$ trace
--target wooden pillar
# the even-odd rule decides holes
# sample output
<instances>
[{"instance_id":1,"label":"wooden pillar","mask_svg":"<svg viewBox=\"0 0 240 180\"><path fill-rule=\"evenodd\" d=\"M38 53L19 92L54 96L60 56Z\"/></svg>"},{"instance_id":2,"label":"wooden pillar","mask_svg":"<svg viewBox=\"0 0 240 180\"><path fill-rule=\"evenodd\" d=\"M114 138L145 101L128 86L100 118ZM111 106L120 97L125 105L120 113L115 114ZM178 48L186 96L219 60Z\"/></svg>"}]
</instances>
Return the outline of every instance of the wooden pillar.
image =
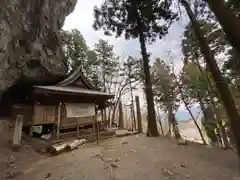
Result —
<instances>
[{"instance_id":1,"label":"wooden pillar","mask_svg":"<svg viewBox=\"0 0 240 180\"><path fill-rule=\"evenodd\" d=\"M14 150L16 150L20 148L21 144L20 145L21 141L22 131L23 119L23 115L18 115L17 114L14 128L13 141L13 146L12 146Z\"/></svg>"},{"instance_id":2,"label":"wooden pillar","mask_svg":"<svg viewBox=\"0 0 240 180\"><path fill-rule=\"evenodd\" d=\"M31 125L29 130L29 134L28 134L31 138L33 135L33 129L35 118L36 113L36 109L37 101L34 101L32 105L32 116Z\"/></svg>"},{"instance_id":3,"label":"wooden pillar","mask_svg":"<svg viewBox=\"0 0 240 180\"><path fill-rule=\"evenodd\" d=\"M137 116L138 132L141 133L143 132L142 125L141 113L140 109L139 96L136 96L135 98L136 104Z\"/></svg>"},{"instance_id":4,"label":"wooden pillar","mask_svg":"<svg viewBox=\"0 0 240 180\"><path fill-rule=\"evenodd\" d=\"M124 125L123 116L123 110L121 101L119 101L119 129L124 129Z\"/></svg>"},{"instance_id":5,"label":"wooden pillar","mask_svg":"<svg viewBox=\"0 0 240 180\"><path fill-rule=\"evenodd\" d=\"M79 133L81 132L79 132L80 124L80 118L78 116L77 121L77 139L79 137Z\"/></svg>"},{"instance_id":6,"label":"wooden pillar","mask_svg":"<svg viewBox=\"0 0 240 180\"><path fill-rule=\"evenodd\" d=\"M93 132L96 132L96 121L95 116L94 114L93 121Z\"/></svg>"},{"instance_id":7,"label":"wooden pillar","mask_svg":"<svg viewBox=\"0 0 240 180\"><path fill-rule=\"evenodd\" d=\"M98 112L97 107L95 107L94 123L94 124L96 135L96 140L98 145L100 142L100 138L99 127L99 123L97 119L97 110Z\"/></svg>"},{"instance_id":8,"label":"wooden pillar","mask_svg":"<svg viewBox=\"0 0 240 180\"><path fill-rule=\"evenodd\" d=\"M60 137L60 131L61 117L61 104L63 103L59 103L58 107L58 111L57 124L57 139L61 138Z\"/></svg>"},{"instance_id":9,"label":"wooden pillar","mask_svg":"<svg viewBox=\"0 0 240 180\"><path fill-rule=\"evenodd\" d=\"M100 144L100 136L99 127L99 123L100 122L96 121L96 136L97 144Z\"/></svg>"}]
</instances>

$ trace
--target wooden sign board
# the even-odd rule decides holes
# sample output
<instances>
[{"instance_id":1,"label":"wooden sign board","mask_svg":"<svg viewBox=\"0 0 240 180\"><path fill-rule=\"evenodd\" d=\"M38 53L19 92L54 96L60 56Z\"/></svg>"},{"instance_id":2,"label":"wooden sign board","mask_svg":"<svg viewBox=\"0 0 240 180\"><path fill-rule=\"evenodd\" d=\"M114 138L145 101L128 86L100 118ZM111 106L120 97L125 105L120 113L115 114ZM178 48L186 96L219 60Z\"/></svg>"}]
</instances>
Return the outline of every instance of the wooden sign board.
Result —
<instances>
[{"instance_id":1,"label":"wooden sign board","mask_svg":"<svg viewBox=\"0 0 240 180\"><path fill-rule=\"evenodd\" d=\"M83 103L79 104L73 103L65 103L67 115L67 117L87 117L95 115L95 105L92 103Z\"/></svg>"}]
</instances>

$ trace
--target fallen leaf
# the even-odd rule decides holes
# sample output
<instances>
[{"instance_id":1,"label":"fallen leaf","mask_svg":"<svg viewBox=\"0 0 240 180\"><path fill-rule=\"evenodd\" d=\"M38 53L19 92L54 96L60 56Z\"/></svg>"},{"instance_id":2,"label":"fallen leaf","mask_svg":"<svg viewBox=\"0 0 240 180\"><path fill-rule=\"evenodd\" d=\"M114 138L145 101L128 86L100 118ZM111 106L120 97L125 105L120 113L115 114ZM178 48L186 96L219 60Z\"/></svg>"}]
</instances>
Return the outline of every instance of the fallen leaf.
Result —
<instances>
[{"instance_id":1,"label":"fallen leaf","mask_svg":"<svg viewBox=\"0 0 240 180\"><path fill-rule=\"evenodd\" d=\"M120 161L120 157L119 157L115 159L115 163L116 162Z\"/></svg>"},{"instance_id":2,"label":"fallen leaf","mask_svg":"<svg viewBox=\"0 0 240 180\"><path fill-rule=\"evenodd\" d=\"M188 167L184 164L181 164L181 167L187 168Z\"/></svg>"},{"instance_id":3,"label":"fallen leaf","mask_svg":"<svg viewBox=\"0 0 240 180\"><path fill-rule=\"evenodd\" d=\"M108 162L113 161L113 158L109 158L105 161Z\"/></svg>"},{"instance_id":4,"label":"fallen leaf","mask_svg":"<svg viewBox=\"0 0 240 180\"><path fill-rule=\"evenodd\" d=\"M118 168L120 166L114 162L113 162L109 165L114 168Z\"/></svg>"},{"instance_id":5,"label":"fallen leaf","mask_svg":"<svg viewBox=\"0 0 240 180\"><path fill-rule=\"evenodd\" d=\"M124 141L120 143L123 145L124 144L128 144L128 141Z\"/></svg>"}]
</instances>

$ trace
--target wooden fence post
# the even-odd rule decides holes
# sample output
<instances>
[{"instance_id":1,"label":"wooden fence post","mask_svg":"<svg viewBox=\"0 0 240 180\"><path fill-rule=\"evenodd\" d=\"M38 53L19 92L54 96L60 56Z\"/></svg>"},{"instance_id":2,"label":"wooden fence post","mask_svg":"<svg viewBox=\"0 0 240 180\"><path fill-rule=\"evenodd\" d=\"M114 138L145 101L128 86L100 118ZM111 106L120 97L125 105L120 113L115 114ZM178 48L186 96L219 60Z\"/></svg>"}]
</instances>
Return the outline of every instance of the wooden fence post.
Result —
<instances>
[{"instance_id":1,"label":"wooden fence post","mask_svg":"<svg viewBox=\"0 0 240 180\"><path fill-rule=\"evenodd\" d=\"M13 147L12 145L13 150L18 150L20 148L21 144L22 129L23 123L23 115L18 115L17 114L14 128L13 141Z\"/></svg>"},{"instance_id":2,"label":"wooden fence post","mask_svg":"<svg viewBox=\"0 0 240 180\"><path fill-rule=\"evenodd\" d=\"M123 114L123 109L121 101L119 101L119 129L124 129L124 125Z\"/></svg>"},{"instance_id":3,"label":"wooden fence post","mask_svg":"<svg viewBox=\"0 0 240 180\"><path fill-rule=\"evenodd\" d=\"M137 115L138 132L141 133L143 132L142 125L141 113L140 109L139 96L135 96L136 105Z\"/></svg>"}]
</instances>

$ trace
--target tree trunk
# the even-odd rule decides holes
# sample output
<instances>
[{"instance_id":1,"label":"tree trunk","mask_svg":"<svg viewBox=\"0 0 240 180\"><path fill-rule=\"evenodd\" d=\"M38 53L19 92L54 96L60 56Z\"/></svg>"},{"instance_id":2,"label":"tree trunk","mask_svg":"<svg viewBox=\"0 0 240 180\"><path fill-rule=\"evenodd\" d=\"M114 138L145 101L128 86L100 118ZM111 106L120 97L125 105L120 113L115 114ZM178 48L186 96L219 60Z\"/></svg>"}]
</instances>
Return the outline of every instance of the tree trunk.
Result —
<instances>
[{"instance_id":1,"label":"tree trunk","mask_svg":"<svg viewBox=\"0 0 240 180\"><path fill-rule=\"evenodd\" d=\"M202 122L204 128L207 135L211 142L211 144L213 144L215 145L219 143L221 145L222 145L221 138L219 142L216 134L214 130L216 128L218 133L220 134L219 128L217 127L215 118L214 117L213 113L211 110L211 115L209 114L209 110L205 108L205 105L203 101L201 96L197 92L198 99L203 115L204 120Z\"/></svg>"},{"instance_id":2,"label":"tree trunk","mask_svg":"<svg viewBox=\"0 0 240 180\"><path fill-rule=\"evenodd\" d=\"M168 117L169 125L170 123L173 128L173 132L176 139L181 139L181 134L180 136L178 125L173 113L172 104L173 103L169 103L168 108Z\"/></svg>"},{"instance_id":3,"label":"tree trunk","mask_svg":"<svg viewBox=\"0 0 240 180\"><path fill-rule=\"evenodd\" d=\"M104 121L107 121L107 127L111 127L109 126L110 124L107 120L106 108L104 107L103 111L103 115Z\"/></svg>"},{"instance_id":4,"label":"tree trunk","mask_svg":"<svg viewBox=\"0 0 240 180\"><path fill-rule=\"evenodd\" d=\"M161 130L162 135L164 136L164 132L161 120L161 117L158 121L158 118L157 120L159 123ZM160 118L160 114L158 106L156 109L157 109L157 114Z\"/></svg>"},{"instance_id":5,"label":"tree trunk","mask_svg":"<svg viewBox=\"0 0 240 180\"><path fill-rule=\"evenodd\" d=\"M220 131L219 130L220 134L220 135L223 141L223 146L227 148L229 147L229 143L226 132L221 120L220 116L218 114L217 109L215 103L211 102L213 103L209 104L213 107L212 108L215 113L216 117L216 121L218 125L218 127ZM212 98L211 101L213 101Z\"/></svg>"},{"instance_id":6,"label":"tree trunk","mask_svg":"<svg viewBox=\"0 0 240 180\"><path fill-rule=\"evenodd\" d=\"M222 102L225 107L227 113L229 118L231 130L232 130L234 138L235 138L238 155L240 158L240 131L238 130L240 127L240 120L239 122L240 117L237 110L232 94L229 88L227 83L223 77L219 69L215 59L211 50L210 49L208 44L193 13L188 3L184 0L181 2L186 9L186 10L191 21L192 22L195 34L198 39L200 47L200 49L203 54L205 60L209 69L211 72L220 96Z\"/></svg>"},{"instance_id":7,"label":"tree trunk","mask_svg":"<svg viewBox=\"0 0 240 180\"><path fill-rule=\"evenodd\" d=\"M208 3L210 8L213 12L218 20L224 31L229 41L234 48L239 52L240 52L240 21L234 13L232 9L226 4L225 0L207 0Z\"/></svg>"},{"instance_id":8,"label":"tree trunk","mask_svg":"<svg viewBox=\"0 0 240 180\"><path fill-rule=\"evenodd\" d=\"M172 113L169 113L169 106L168 109L168 124L169 128L167 129L169 129L167 135L168 136L170 136L171 138L172 134Z\"/></svg>"},{"instance_id":9,"label":"tree trunk","mask_svg":"<svg viewBox=\"0 0 240 180\"><path fill-rule=\"evenodd\" d=\"M113 118L109 118L111 117L111 108L110 107L106 108L108 109L108 112L107 119L109 123L109 127L111 128L114 120L114 115L113 117L112 115Z\"/></svg>"},{"instance_id":10,"label":"tree trunk","mask_svg":"<svg viewBox=\"0 0 240 180\"><path fill-rule=\"evenodd\" d=\"M182 139L182 138L179 131L178 124L178 123L176 119L174 113L172 116L172 122L173 130L175 137L177 140Z\"/></svg>"},{"instance_id":11,"label":"tree trunk","mask_svg":"<svg viewBox=\"0 0 240 180\"><path fill-rule=\"evenodd\" d=\"M119 129L124 129L124 125L123 114L123 110L121 101L119 101Z\"/></svg>"},{"instance_id":12,"label":"tree trunk","mask_svg":"<svg viewBox=\"0 0 240 180\"><path fill-rule=\"evenodd\" d=\"M147 111L148 113L147 118L148 123L147 130L147 136L159 136L159 133L157 127L155 112L154 105L153 94L152 89L152 85L150 73L149 62L147 51L146 49L145 38L142 31L140 29L139 36L139 40L141 48L141 52L143 60L143 65L145 81L145 89L147 104Z\"/></svg>"},{"instance_id":13,"label":"tree trunk","mask_svg":"<svg viewBox=\"0 0 240 180\"><path fill-rule=\"evenodd\" d=\"M129 61L128 63L128 71L129 85L130 89L131 101L131 109L132 119L133 117L132 122L133 120L132 127L132 131L136 130L136 123L135 114L134 105L133 101L134 103L133 96L132 86L131 79L131 66L129 65Z\"/></svg>"},{"instance_id":14,"label":"tree trunk","mask_svg":"<svg viewBox=\"0 0 240 180\"><path fill-rule=\"evenodd\" d=\"M137 122L138 126L138 132L141 133L143 132L142 125L142 121L140 107L139 98L137 95L135 98L136 104L137 118L138 124Z\"/></svg>"},{"instance_id":15,"label":"tree trunk","mask_svg":"<svg viewBox=\"0 0 240 180\"><path fill-rule=\"evenodd\" d=\"M210 99L210 105L212 113L215 113L216 117L216 119L213 115L213 119L215 123L216 122L218 126L216 127L218 132L220 136L220 142L219 140L220 145L222 145L225 147L229 147L229 144L226 132L224 127L223 126L220 116L219 116L217 111L216 104L213 99L214 99L213 93L214 93L212 89L209 87L211 87L211 83L208 77L203 71L198 60L199 59L196 59L197 65L200 71L208 90L208 92ZM198 97L200 101L201 99L201 98L198 92ZM216 93L217 98L219 98L219 95ZM223 141L223 145L222 143L222 139Z\"/></svg>"},{"instance_id":16,"label":"tree trunk","mask_svg":"<svg viewBox=\"0 0 240 180\"><path fill-rule=\"evenodd\" d=\"M120 90L118 94L117 101L116 99L112 112L113 110L111 119L114 119L116 112L117 106L121 98L122 92L125 86L126 85L123 85Z\"/></svg>"},{"instance_id":17,"label":"tree trunk","mask_svg":"<svg viewBox=\"0 0 240 180\"><path fill-rule=\"evenodd\" d=\"M182 88L178 83L179 91L185 106L188 111L198 130L203 142L203 144L207 144L201 129L198 124L189 107L188 104L185 99L184 95L182 91Z\"/></svg>"}]
</instances>

